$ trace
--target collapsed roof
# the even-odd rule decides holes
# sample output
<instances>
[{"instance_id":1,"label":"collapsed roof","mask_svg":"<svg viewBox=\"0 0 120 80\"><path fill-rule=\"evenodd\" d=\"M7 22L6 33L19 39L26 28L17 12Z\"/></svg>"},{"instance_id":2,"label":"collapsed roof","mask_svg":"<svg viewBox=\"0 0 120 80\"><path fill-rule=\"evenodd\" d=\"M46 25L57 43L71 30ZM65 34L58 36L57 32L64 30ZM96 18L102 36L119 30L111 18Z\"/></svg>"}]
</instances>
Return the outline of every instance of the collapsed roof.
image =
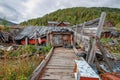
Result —
<instances>
[{"instance_id":1,"label":"collapsed roof","mask_svg":"<svg viewBox=\"0 0 120 80\"><path fill-rule=\"evenodd\" d=\"M100 18L98 18L85 22L85 28L96 27L98 26ZM114 27L114 24L113 26L112 22L108 21L106 21L105 20L104 25L106 25L109 27ZM79 24L72 26L74 27L78 26L76 27L82 27L84 23ZM108 22L109 23L110 22L111 24L112 25L107 25Z\"/></svg>"},{"instance_id":2,"label":"collapsed roof","mask_svg":"<svg viewBox=\"0 0 120 80\"><path fill-rule=\"evenodd\" d=\"M9 34L11 33L0 31L0 42L8 42L11 35Z\"/></svg>"}]
</instances>

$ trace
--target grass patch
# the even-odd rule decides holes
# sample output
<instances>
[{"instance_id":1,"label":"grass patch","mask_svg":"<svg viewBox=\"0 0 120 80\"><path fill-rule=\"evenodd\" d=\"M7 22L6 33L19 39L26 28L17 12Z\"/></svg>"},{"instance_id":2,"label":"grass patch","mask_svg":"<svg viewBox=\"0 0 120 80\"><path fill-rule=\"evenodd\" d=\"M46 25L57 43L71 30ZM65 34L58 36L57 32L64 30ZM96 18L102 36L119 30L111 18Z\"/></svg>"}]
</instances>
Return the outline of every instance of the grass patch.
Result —
<instances>
[{"instance_id":1,"label":"grass patch","mask_svg":"<svg viewBox=\"0 0 120 80\"><path fill-rule=\"evenodd\" d=\"M110 38L102 38L101 37L100 42L108 44L111 40L112 42L112 39Z\"/></svg>"},{"instance_id":2,"label":"grass patch","mask_svg":"<svg viewBox=\"0 0 120 80\"><path fill-rule=\"evenodd\" d=\"M15 60L9 59L3 58L5 59L0 59L0 80L29 80L29 77L37 66L40 64L41 60L40 56L37 55L37 54L31 57L22 58L21 60L20 56L23 55L27 54L26 55L33 53L40 53L46 55L47 52L48 54L49 50L50 52L51 46L49 43L47 46L43 46L41 50L38 51L36 47L37 46L31 45L19 47L17 50L9 51L4 53L3 50L0 50L0 54L3 55L7 54L6 55L6 57L8 56L15 57L19 57Z\"/></svg>"},{"instance_id":3,"label":"grass patch","mask_svg":"<svg viewBox=\"0 0 120 80\"><path fill-rule=\"evenodd\" d=\"M6 62L5 64L3 60L0 61L1 62L0 69L0 80L28 80L30 75L30 73L31 75L33 71L38 65L41 61L39 57L40 56L34 56L30 58L23 59L13 60L15 61L11 60L6 60Z\"/></svg>"}]
</instances>

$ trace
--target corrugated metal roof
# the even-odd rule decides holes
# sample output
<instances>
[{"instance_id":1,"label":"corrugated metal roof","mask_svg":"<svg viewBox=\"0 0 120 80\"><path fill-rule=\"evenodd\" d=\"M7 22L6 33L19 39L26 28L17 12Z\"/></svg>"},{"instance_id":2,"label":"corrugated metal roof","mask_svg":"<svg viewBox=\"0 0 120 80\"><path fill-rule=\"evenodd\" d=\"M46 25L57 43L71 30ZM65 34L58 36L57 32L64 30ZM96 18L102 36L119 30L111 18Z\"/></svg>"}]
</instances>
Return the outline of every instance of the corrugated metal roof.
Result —
<instances>
[{"instance_id":1,"label":"corrugated metal roof","mask_svg":"<svg viewBox=\"0 0 120 80\"><path fill-rule=\"evenodd\" d=\"M68 31L72 31L70 27L47 27L33 26L28 26L24 28L22 32L15 37L15 40L20 40L26 37L26 36L30 39L34 38L34 37L37 33L37 37L38 35L39 37L43 35L46 35L46 32L49 31L61 31L63 29L67 29Z\"/></svg>"}]
</instances>

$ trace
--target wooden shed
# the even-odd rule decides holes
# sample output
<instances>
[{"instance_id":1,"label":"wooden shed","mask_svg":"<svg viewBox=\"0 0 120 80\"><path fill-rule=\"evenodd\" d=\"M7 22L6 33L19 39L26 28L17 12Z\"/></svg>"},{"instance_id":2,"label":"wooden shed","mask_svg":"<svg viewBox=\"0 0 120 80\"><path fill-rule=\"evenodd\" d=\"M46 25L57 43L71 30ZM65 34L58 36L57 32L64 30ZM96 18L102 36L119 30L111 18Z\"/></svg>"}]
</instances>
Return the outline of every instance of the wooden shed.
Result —
<instances>
[{"instance_id":1,"label":"wooden shed","mask_svg":"<svg viewBox=\"0 0 120 80\"><path fill-rule=\"evenodd\" d=\"M73 36L74 36L72 31L69 31L65 29L66 30L57 31L53 31L48 33L48 43L49 43L53 46L58 47L56 46L61 46L68 47L69 45L69 47L73 45Z\"/></svg>"}]
</instances>

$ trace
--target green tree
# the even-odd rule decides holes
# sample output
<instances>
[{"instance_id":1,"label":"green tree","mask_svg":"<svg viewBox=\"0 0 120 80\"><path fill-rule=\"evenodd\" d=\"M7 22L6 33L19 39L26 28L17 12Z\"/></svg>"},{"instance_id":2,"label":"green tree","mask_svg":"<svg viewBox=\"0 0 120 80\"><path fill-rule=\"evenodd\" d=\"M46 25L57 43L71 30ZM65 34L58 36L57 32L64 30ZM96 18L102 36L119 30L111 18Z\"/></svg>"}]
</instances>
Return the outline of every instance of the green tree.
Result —
<instances>
[{"instance_id":1,"label":"green tree","mask_svg":"<svg viewBox=\"0 0 120 80\"><path fill-rule=\"evenodd\" d=\"M120 22L119 19L120 21L120 9L114 8L108 8L102 7L98 8L100 7L95 8L97 7L90 8L80 7L76 7L74 8L60 9L56 11L49 14L47 14L44 16L43 17L29 20L31 25L35 25L36 24L40 26L40 25L45 26L47 25L47 21L63 21L63 22L67 21L71 23L71 26L75 24L79 24L85 22L83 21L87 21L101 17L100 16L101 12L103 12L103 11L107 13L106 21L107 20L112 22L116 25L119 26ZM20 23L22 24L25 22Z\"/></svg>"}]
</instances>

